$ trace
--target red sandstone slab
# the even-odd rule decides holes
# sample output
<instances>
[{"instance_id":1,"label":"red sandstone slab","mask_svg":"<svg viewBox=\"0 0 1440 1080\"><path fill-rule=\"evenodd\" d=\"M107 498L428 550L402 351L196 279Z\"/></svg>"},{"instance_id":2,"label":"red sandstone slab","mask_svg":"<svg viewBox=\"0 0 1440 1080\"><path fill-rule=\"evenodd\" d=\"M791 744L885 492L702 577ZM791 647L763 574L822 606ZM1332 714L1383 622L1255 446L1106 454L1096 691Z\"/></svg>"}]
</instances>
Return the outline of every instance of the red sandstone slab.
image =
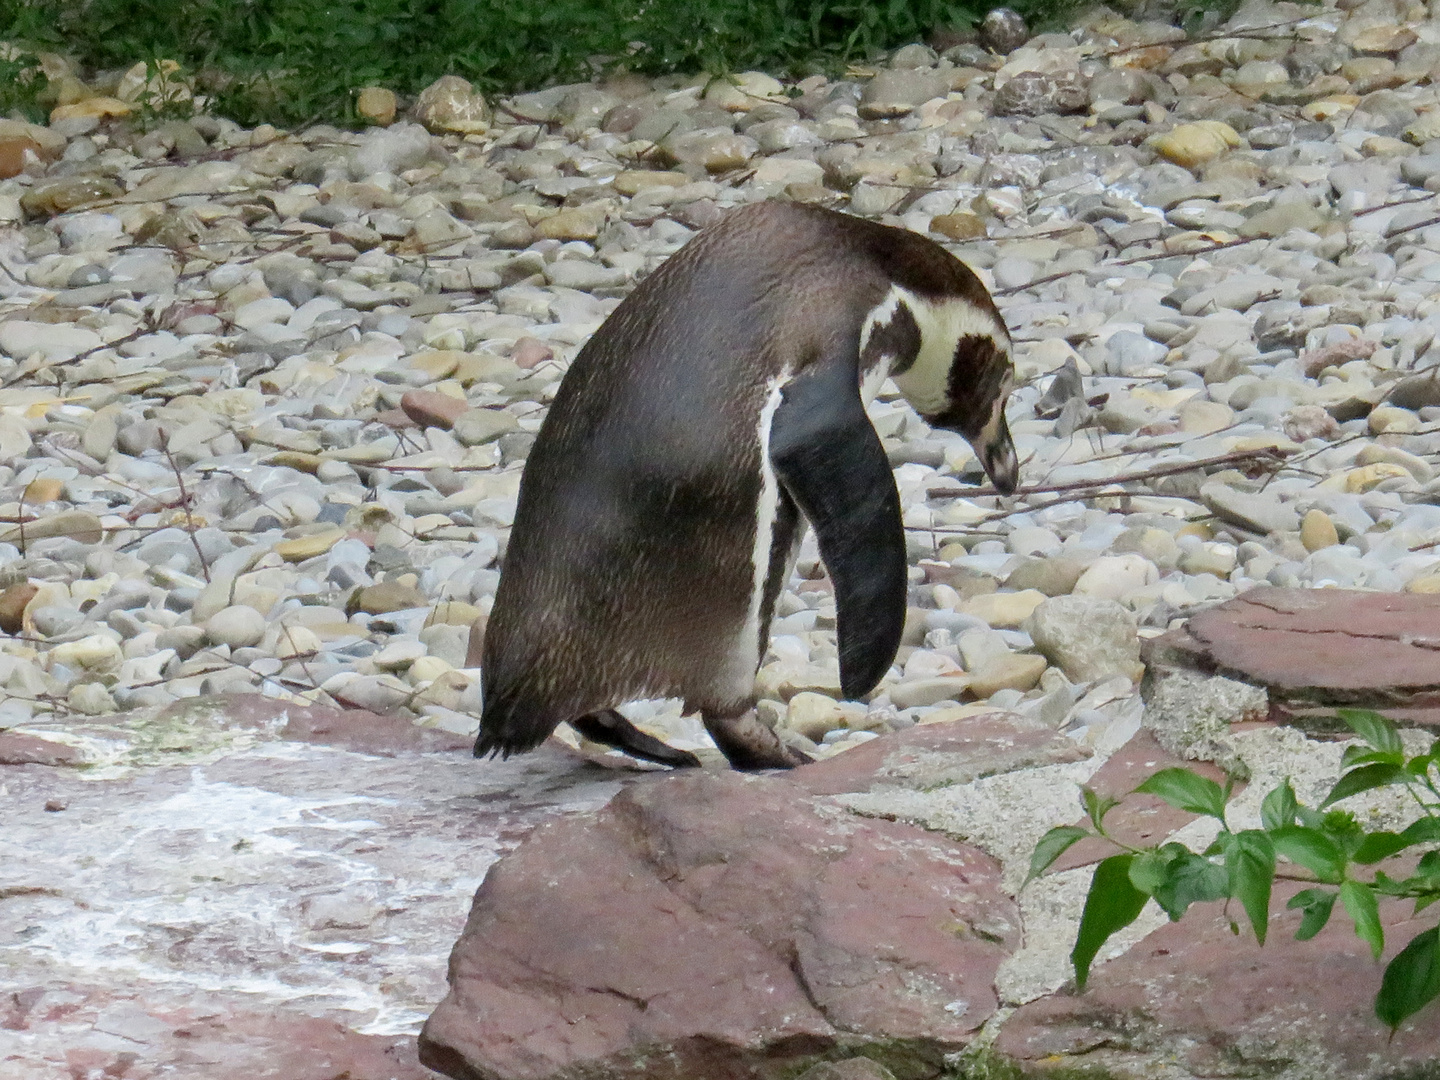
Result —
<instances>
[{"instance_id":1,"label":"red sandstone slab","mask_svg":"<svg viewBox=\"0 0 1440 1080\"><path fill-rule=\"evenodd\" d=\"M1400 705L1417 695L1434 694L1440 706L1440 596L1331 589L1316 590L1260 587L1193 616L1183 630L1162 636L1147 650L1152 657L1167 652L1190 659L1199 668L1285 692L1305 691L1315 701L1329 694L1335 701L1363 703L1370 694L1376 701Z\"/></svg>"},{"instance_id":2,"label":"red sandstone slab","mask_svg":"<svg viewBox=\"0 0 1440 1080\"><path fill-rule=\"evenodd\" d=\"M610 1080L725 1080L797 1073L806 1065L856 1046L909 1063L909 1075L936 1075L995 1010L994 971L1019 941L1019 913L1000 889L999 866L976 848L905 824L856 818L776 777L686 772L627 789L595 816L548 824L493 867L477 893L466 928L450 959L450 993L428 1020L421 1038L421 1060L458 1080L603 1076Z\"/></svg>"},{"instance_id":3,"label":"red sandstone slab","mask_svg":"<svg viewBox=\"0 0 1440 1080\"><path fill-rule=\"evenodd\" d=\"M865 743L836 756L794 770L786 778L814 795L870 791L877 786L905 787L925 790L970 782L985 777L1043 765L1062 764L1087 759L1091 752L1044 723L1017 714L998 711L948 722L915 726Z\"/></svg>"}]
</instances>

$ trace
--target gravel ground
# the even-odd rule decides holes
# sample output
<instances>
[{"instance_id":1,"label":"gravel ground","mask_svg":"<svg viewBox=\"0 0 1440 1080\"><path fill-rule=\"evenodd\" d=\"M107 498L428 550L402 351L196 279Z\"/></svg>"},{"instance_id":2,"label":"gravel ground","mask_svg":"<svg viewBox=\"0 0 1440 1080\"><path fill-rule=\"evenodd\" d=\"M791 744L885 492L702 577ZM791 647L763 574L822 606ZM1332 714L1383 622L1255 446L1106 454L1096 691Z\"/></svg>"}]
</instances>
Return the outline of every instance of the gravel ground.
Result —
<instances>
[{"instance_id":1,"label":"gravel ground","mask_svg":"<svg viewBox=\"0 0 1440 1080\"><path fill-rule=\"evenodd\" d=\"M404 119L365 131L247 129L205 115L142 129L108 96L62 106L47 128L0 120L0 160L19 170L0 189L0 729L62 731L66 720L233 690L414 714L417 723L473 731L480 693L466 644L493 599L524 460L568 361L633 285L728 207L773 197L835 206L940 239L991 284L1016 341L1020 382L1009 409L1027 487L1013 499L990 494L964 440L926 427L888 384L870 412L895 465L911 544L912 616L897 664L867 704L838 701L833 598L811 542L779 604L758 707L797 744L827 754L891 729L998 705L1043 718L1089 746L1111 747L1138 722L1138 639L1257 583L1440 592L1440 382L1430 375L1440 362L1440 27L1425 4L1342 0L1344 9L1251 2L1215 34L1191 42L1169 24L1095 15L1072 33L935 50L914 44L839 81L622 77L486 103L456 79L440 80ZM670 701L627 706L632 719L680 747L706 750L704 730Z\"/></svg>"}]
</instances>

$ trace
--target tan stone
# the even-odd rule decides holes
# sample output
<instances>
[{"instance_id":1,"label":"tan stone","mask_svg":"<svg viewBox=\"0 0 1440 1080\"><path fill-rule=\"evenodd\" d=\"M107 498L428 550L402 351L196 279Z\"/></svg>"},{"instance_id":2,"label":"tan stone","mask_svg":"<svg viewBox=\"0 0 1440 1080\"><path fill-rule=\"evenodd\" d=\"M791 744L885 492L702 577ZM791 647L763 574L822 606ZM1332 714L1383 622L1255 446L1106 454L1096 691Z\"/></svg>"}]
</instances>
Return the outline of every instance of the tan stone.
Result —
<instances>
[{"instance_id":1,"label":"tan stone","mask_svg":"<svg viewBox=\"0 0 1440 1080\"><path fill-rule=\"evenodd\" d=\"M480 609L471 604L459 601L443 601L435 605L425 622L425 626L438 625L469 626L484 615Z\"/></svg>"},{"instance_id":2,"label":"tan stone","mask_svg":"<svg viewBox=\"0 0 1440 1080\"><path fill-rule=\"evenodd\" d=\"M337 542L345 537L346 533L344 529L337 528L305 536L280 541L274 548L275 553L287 562L298 563L328 552Z\"/></svg>"},{"instance_id":3,"label":"tan stone","mask_svg":"<svg viewBox=\"0 0 1440 1080\"><path fill-rule=\"evenodd\" d=\"M1427 595L1433 595L1440 594L1440 573L1431 573L1411 580L1405 587L1405 591L1412 593Z\"/></svg>"},{"instance_id":4,"label":"tan stone","mask_svg":"<svg viewBox=\"0 0 1440 1080\"><path fill-rule=\"evenodd\" d=\"M64 536L86 544L97 544L104 538L104 529L99 517L90 512L75 510L51 515L7 529L0 537L0 542L18 544L22 537L28 541Z\"/></svg>"},{"instance_id":5,"label":"tan stone","mask_svg":"<svg viewBox=\"0 0 1440 1080\"><path fill-rule=\"evenodd\" d=\"M689 177L682 173L647 170L626 170L616 175L613 180L613 187L617 193L627 196L633 196L650 189L661 187L679 187L691 182Z\"/></svg>"},{"instance_id":6,"label":"tan stone","mask_svg":"<svg viewBox=\"0 0 1440 1080\"><path fill-rule=\"evenodd\" d=\"M585 241L595 240L604 221L604 209L593 210L588 207L563 208L552 216L540 221L536 227L536 231L542 238L566 241L578 240Z\"/></svg>"},{"instance_id":7,"label":"tan stone","mask_svg":"<svg viewBox=\"0 0 1440 1080\"><path fill-rule=\"evenodd\" d=\"M1217 121L1198 121L1180 125L1154 141L1153 146L1157 153L1174 163L1190 169L1205 164L1240 144L1240 137L1230 125Z\"/></svg>"},{"instance_id":8,"label":"tan stone","mask_svg":"<svg viewBox=\"0 0 1440 1080\"><path fill-rule=\"evenodd\" d=\"M395 120L398 104L395 92L383 87L371 86L359 90L356 99L356 112L363 118L381 126L388 126Z\"/></svg>"},{"instance_id":9,"label":"tan stone","mask_svg":"<svg viewBox=\"0 0 1440 1080\"><path fill-rule=\"evenodd\" d=\"M33 480L26 486L22 501L30 506L49 503L59 499L63 491L63 481L53 477L46 477Z\"/></svg>"},{"instance_id":10,"label":"tan stone","mask_svg":"<svg viewBox=\"0 0 1440 1080\"><path fill-rule=\"evenodd\" d=\"M993 657L983 663L974 671L970 673L970 691L977 699L987 699L1002 689L1015 689L1023 692L1032 689L1039 681L1047 666L1045 658L1038 655L1017 653Z\"/></svg>"},{"instance_id":11,"label":"tan stone","mask_svg":"<svg viewBox=\"0 0 1440 1080\"><path fill-rule=\"evenodd\" d=\"M818 743L828 731L846 726L846 713L834 699L819 693L805 691L795 695L789 700L784 721L785 726Z\"/></svg>"},{"instance_id":12,"label":"tan stone","mask_svg":"<svg viewBox=\"0 0 1440 1080\"><path fill-rule=\"evenodd\" d=\"M930 226L931 230L952 240L959 241L985 237L987 233L985 222L978 215L967 213L939 215L931 219Z\"/></svg>"},{"instance_id":13,"label":"tan stone","mask_svg":"<svg viewBox=\"0 0 1440 1080\"><path fill-rule=\"evenodd\" d=\"M980 618L993 628L1010 629L1018 628L1047 597L1040 590L1029 589L1019 592L1000 592L978 595L964 602L960 609L963 613Z\"/></svg>"},{"instance_id":14,"label":"tan stone","mask_svg":"<svg viewBox=\"0 0 1440 1080\"><path fill-rule=\"evenodd\" d=\"M1354 494L1363 493L1371 490L1386 480L1399 477L1412 479L1410 472L1400 465L1381 462L1351 470L1344 474L1344 490Z\"/></svg>"},{"instance_id":15,"label":"tan stone","mask_svg":"<svg viewBox=\"0 0 1440 1080\"><path fill-rule=\"evenodd\" d=\"M1234 422L1234 411L1222 403L1205 400L1191 400L1182 405L1178 412L1180 428L1182 432L1199 435L1212 433L1228 427Z\"/></svg>"},{"instance_id":16,"label":"tan stone","mask_svg":"<svg viewBox=\"0 0 1440 1080\"><path fill-rule=\"evenodd\" d=\"M24 613L27 606L40 590L38 586L28 582L21 582L10 586L0 593L0 632L13 635L22 633Z\"/></svg>"},{"instance_id":17,"label":"tan stone","mask_svg":"<svg viewBox=\"0 0 1440 1080\"><path fill-rule=\"evenodd\" d=\"M1313 552L1339 544L1339 537L1334 523L1322 510L1315 508L1307 512L1302 521L1300 531L1301 541L1307 551Z\"/></svg>"},{"instance_id":18,"label":"tan stone","mask_svg":"<svg viewBox=\"0 0 1440 1080\"><path fill-rule=\"evenodd\" d=\"M50 112L50 122L53 124L66 119L89 118L126 117L133 111L131 105L114 97L101 96L90 98L73 104L57 106Z\"/></svg>"}]
</instances>

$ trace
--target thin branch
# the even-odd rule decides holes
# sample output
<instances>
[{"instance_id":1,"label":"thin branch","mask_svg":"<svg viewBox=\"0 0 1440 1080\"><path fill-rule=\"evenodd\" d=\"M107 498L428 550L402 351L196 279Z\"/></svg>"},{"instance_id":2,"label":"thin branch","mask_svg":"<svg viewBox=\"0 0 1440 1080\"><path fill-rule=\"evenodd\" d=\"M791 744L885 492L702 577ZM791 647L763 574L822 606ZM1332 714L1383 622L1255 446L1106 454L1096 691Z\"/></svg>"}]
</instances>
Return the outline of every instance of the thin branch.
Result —
<instances>
[{"instance_id":1,"label":"thin branch","mask_svg":"<svg viewBox=\"0 0 1440 1080\"><path fill-rule=\"evenodd\" d=\"M1096 489L1118 484L1142 481L1214 467L1250 462L1278 464L1284 461L1290 452L1276 447L1256 448L1193 461L1169 463L1141 471L1119 474L1113 477L1019 488L1012 495L1018 497L1035 494L1069 492ZM992 486L972 488L932 488L928 493L929 498L970 498L1005 494Z\"/></svg>"}]
</instances>

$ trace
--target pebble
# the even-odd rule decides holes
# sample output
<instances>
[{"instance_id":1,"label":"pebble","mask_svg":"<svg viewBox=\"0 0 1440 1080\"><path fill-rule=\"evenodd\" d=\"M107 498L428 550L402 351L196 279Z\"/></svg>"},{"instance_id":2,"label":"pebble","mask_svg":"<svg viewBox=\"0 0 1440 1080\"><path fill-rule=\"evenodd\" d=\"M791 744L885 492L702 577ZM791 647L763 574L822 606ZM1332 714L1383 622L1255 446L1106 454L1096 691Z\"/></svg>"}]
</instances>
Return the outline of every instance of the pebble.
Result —
<instances>
[{"instance_id":1,"label":"pebble","mask_svg":"<svg viewBox=\"0 0 1440 1080\"><path fill-rule=\"evenodd\" d=\"M1322 510L1315 508L1308 511L1302 519L1300 529L1300 539L1307 552L1314 552L1340 543L1336 526L1327 514Z\"/></svg>"},{"instance_id":2,"label":"pebble","mask_svg":"<svg viewBox=\"0 0 1440 1080\"><path fill-rule=\"evenodd\" d=\"M244 605L232 605L217 612L206 621L205 628L206 638L211 644L228 646L233 649L256 645L264 636L267 626L266 618L254 608Z\"/></svg>"},{"instance_id":3,"label":"pebble","mask_svg":"<svg viewBox=\"0 0 1440 1080\"><path fill-rule=\"evenodd\" d=\"M1090 597L1070 596L1049 598L1037 608L1025 626L1037 650L1073 682L1086 682L1117 675L1137 680L1142 670L1139 659L1139 640L1134 616L1115 600Z\"/></svg>"}]
</instances>

